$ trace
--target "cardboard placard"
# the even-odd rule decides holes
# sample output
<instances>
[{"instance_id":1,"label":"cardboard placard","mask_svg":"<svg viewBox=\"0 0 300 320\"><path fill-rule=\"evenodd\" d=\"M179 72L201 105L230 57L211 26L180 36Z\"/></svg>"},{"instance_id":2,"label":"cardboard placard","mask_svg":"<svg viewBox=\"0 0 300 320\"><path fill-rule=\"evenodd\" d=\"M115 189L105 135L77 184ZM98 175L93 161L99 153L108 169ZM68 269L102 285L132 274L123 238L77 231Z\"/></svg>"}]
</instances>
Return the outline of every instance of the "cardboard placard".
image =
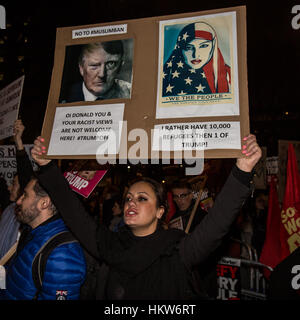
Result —
<instances>
[{"instance_id":1,"label":"cardboard placard","mask_svg":"<svg viewBox=\"0 0 300 320\"><path fill-rule=\"evenodd\" d=\"M43 125L42 134L51 150L48 158L94 159L103 153L105 160L114 159L164 159L163 151L168 153L165 157L171 159L178 158L178 152L201 150L204 158L234 158L241 155L241 138L249 133L249 124L246 47L246 6L239 6L230 8L165 16L73 27L58 28L57 32L54 65L46 112ZM83 140L86 144L97 141L100 147L89 148L81 151ZM120 107L119 116L112 114L115 107ZM61 112L65 108L70 108L71 112ZM115 143L117 148L109 148Z\"/></svg>"},{"instance_id":2,"label":"cardboard placard","mask_svg":"<svg viewBox=\"0 0 300 320\"><path fill-rule=\"evenodd\" d=\"M4 139L13 135L14 122L18 119L19 108L21 100L23 88L24 80L25 76L21 76L21 77L17 79L8 85L4 88L0 90L0 140Z\"/></svg>"},{"instance_id":3,"label":"cardboard placard","mask_svg":"<svg viewBox=\"0 0 300 320\"><path fill-rule=\"evenodd\" d=\"M0 177L4 178L6 181L7 185L11 185L12 184L15 173L17 173L16 151L16 149L15 145L1 145L0 148ZM33 148L33 144L25 144L24 147L31 162L34 171L38 171L38 166L31 156L31 149Z\"/></svg>"},{"instance_id":4,"label":"cardboard placard","mask_svg":"<svg viewBox=\"0 0 300 320\"><path fill-rule=\"evenodd\" d=\"M90 197L89 196L93 191L97 185L102 179L106 173L108 171L106 170L97 170L95 171L68 171L64 173L64 176L69 183L70 186L72 190L85 197L86 198Z\"/></svg>"}]
</instances>

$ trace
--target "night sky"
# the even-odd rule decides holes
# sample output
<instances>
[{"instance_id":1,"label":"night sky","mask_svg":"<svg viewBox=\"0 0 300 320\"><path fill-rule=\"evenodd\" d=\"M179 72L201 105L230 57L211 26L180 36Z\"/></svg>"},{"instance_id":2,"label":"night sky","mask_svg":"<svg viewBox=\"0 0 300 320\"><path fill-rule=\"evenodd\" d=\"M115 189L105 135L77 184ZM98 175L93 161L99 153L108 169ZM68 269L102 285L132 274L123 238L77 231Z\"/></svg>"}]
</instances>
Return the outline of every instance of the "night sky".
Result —
<instances>
[{"instance_id":1,"label":"night sky","mask_svg":"<svg viewBox=\"0 0 300 320\"><path fill-rule=\"evenodd\" d=\"M297 1L280 0L272 4L268 2L252 0L246 1L188 1L150 0L152 1L128 0L76 1L68 2L56 1L22 2L12 0L0 3L6 7L7 23L11 26L5 30L0 30L0 38L6 37L4 44L0 44L0 53L6 58L0 67L4 77L0 84L0 89L25 73L25 80L22 100L20 110L20 114L26 127L31 129L24 132L24 143L32 143L34 139L41 131L49 90L54 56L56 27L62 27L101 23L113 21L132 19L222 8L240 5L246 5L247 11L247 52L250 125L251 131L257 135L259 143L268 147L268 156L277 155L277 139L300 140L299 119L300 88L299 83L300 57L300 29L294 30L291 24L293 17L292 8L297 5ZM23 60L19 61L19 56L24 56Z\"/></svg>"}]
</instances>

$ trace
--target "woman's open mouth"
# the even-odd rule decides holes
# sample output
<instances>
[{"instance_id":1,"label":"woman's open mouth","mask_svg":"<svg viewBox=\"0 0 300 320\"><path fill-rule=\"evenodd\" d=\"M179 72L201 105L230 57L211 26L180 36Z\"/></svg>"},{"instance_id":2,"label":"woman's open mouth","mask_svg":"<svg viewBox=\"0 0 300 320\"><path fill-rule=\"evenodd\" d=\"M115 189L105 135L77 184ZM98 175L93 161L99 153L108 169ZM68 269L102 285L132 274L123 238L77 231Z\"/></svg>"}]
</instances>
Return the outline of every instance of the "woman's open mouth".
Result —
<instances>
[{"instance_id":1,"label":"woman's open mouth","mask_svg":"<svg viewBox=\"0 0 300 320\"><path fill-rule=\"evenodd\" d=\"M125 211L125 216L127 217L131 217L137 215L137 211L133 209L129 209Z\"/></svg>"}]
</instances>

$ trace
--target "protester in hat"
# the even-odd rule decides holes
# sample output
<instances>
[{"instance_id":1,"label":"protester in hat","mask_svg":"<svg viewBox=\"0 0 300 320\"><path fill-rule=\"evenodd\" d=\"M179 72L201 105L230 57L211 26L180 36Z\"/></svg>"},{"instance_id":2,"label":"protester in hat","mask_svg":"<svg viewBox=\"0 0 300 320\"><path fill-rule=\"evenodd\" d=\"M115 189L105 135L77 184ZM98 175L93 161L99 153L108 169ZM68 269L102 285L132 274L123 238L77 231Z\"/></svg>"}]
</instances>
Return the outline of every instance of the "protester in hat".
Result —
<instances>
[{"instance_id":1,"label":"protester in hat","mask_svg":"<svg viewBox=\"0 0 300 320\"><path fill-rule=\"evenodd\" d=\"M44 139L39 137L35 140L31 155L41 167L39 178L40 183L47 189L66 223L81 242L95 256L105 262L103 272L104 276L101 291L103 299L190 299L199 297L196 291L192 286L192 268L205 260L208 255L218 246L232 224L245 200L251 192L252 171L261 156L261 150L256 141L255 136L249 135L243 139L243 156L238 158L227 181L215 201L214 205L193 232L187 236L182 231L174 229L166 230L160 227L159 221L167 210L167 200L162 185L152 179L144 178L130 185L126 196L123 213L125 225L117 232L113 232L102 226L97 227L73 193L55 163L42 157L45 152Z\"/></svg>"}]
</instances>

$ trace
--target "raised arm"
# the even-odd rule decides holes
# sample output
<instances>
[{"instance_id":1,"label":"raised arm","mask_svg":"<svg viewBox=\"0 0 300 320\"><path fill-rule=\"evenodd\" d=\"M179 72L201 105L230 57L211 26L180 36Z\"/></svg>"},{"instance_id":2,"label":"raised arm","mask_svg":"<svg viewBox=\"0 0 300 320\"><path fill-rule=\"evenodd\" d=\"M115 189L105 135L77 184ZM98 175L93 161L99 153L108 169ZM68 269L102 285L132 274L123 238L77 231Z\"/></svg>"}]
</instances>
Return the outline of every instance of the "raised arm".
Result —
<instances>
[{"instance_id":1,"label":"raised arm","mask_svg":"<svg viewBox=\"0 0 300 320\"><path fill-rule=\"evenodd\" d=\"M254 135L250 135L243 139L243 156L238 159L224 186L219 194L216 198L214 205L199 225L195 229L194 231L183 239L180 245L180 254L185 264L189 267L199 264L214 250L219 246L223 238L228 232L231 226L238 214L244 202L250 194L251 190L252 171L255 165L261 157L261 150L257 143Z\"/></svg>"},{"instance_id":2,"label":"raised arm","mask_svg":"<svg viewBox=\"0 0 300 320\"><path fill-rule=\"evenodd\" d=\"M27 184L30 180L32 175L33 175L33 170L31 162L25 150L23 143L22 136L25 129L25 127L23 124L21 119L19 119L15 121L14 126L14 139L16 147L16 151L17 171L19 179L20 189L23 191Z\"/></svg>"}]
</instances>

